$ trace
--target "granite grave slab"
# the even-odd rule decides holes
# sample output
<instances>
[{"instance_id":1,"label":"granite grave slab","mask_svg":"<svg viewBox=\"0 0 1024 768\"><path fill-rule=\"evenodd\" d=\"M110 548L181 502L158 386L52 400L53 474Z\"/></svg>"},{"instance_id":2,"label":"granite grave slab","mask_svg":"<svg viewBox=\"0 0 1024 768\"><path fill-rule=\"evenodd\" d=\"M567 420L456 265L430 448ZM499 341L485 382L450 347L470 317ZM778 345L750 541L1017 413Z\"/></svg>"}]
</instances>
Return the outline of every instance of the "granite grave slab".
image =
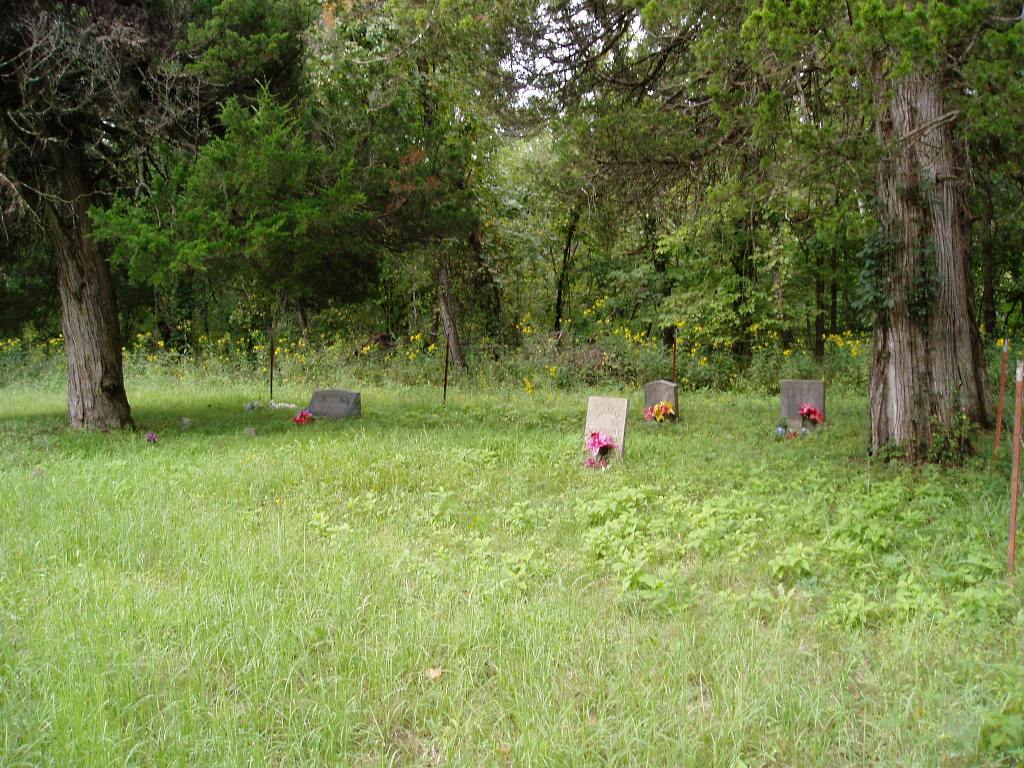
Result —
<instances>
[{"instance_id":1,"label":"granite grave slab","mask_svg":"<svg viewBox=\"0 0 1024 768\"><path fill-rule=\"evenodd\" d=\"M588 400L588 406L584 438L593 432L602 432L610 436L616 445L614 454L621 457L624 452L628 405L628 400L624 398L618 398L591 396Z\"/></svg>"}]
</instances>

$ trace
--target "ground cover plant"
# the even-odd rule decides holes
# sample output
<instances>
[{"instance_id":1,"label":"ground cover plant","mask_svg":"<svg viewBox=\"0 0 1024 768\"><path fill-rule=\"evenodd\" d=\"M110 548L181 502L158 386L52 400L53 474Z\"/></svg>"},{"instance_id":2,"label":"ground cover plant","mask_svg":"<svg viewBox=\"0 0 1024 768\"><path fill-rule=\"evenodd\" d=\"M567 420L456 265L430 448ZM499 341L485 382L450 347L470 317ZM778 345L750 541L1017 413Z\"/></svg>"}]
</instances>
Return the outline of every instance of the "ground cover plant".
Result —
<instances>
[{"instance_id":1,"label":"ground cover plant","mask_svg":"<svg viewBox=\"0 0 1024 768\"><path fill-rule=\"evenodd\" d=\"M626 458L601 471L583 468L582 429L587 389L456 386L442 408L437 387L364 383L361 421L292 423L293 412L242 408L265 394L260 381L167 366L129 373L137 430L105 434L69 430L60 375L0 388L0 763L7 765L797 765L1002 765L1024 755L1024 686L1019 643L1024 617L1020 588L1005 581L1006 463L974 459L957 468L891 466L867 462L867 399L853 391L829 391L828 425L806 440L775 441L776 398L762 394L683 392L679 424L645 424L638 391L608 384L600 392L632 398ZM278 399L303 404L309 384L281 384Z\"/></svg>"}]
</instances>

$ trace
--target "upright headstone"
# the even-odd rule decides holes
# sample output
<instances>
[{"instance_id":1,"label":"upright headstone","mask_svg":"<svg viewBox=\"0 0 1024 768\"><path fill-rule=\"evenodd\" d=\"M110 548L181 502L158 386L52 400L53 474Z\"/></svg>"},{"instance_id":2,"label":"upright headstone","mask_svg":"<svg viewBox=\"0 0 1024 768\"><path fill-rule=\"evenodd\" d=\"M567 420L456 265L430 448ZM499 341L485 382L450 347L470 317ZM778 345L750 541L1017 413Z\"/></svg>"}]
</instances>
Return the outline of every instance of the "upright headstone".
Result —
<instances>
[{"instance_id":1,"label":"upright headstone","mask_svg":"<svg viewBox=\"0 0 1024 768\"><path fill-rule=\"evenodd\" d=\"M780 380L781 400L781 417L787 421L791 429L799 430L802 424L802 418L799 413L800 406L804 403L808 403L820 410L822 414L826 414L825 405L825 391L824 382L820 380Z\"/></svg>"},{"instance_id":2,"label":"upright headstone","mask_svg":"<svg viewBox=\"0 0 1024 768\"><path fill-rule=\"evenodd\" d=\"M313 393L308 410L313 417L319 419L336 419L357 418L361 416L361 393L351 391L330 389L331 390L318 390Z\"/></svg>"},{"instance_id":3,"label":"upright headstone","mask_svg":"<svg viewBox=\"0 0 1024 768\"><path fill-rule=\"evenodd\" d=\"M678 389L677 384L664 379L646 383L644 386L645 408L650 408L663 401L671 404L674 413L677 419L679 415L678 400Z\"/></svg>"},{"instance_id":4,"label":"upright headstone","mask_svg":"<svg viewBox=\"0 0 1024 768\"><path fill-rule=\"evenodd\" d=\"M623 456L626 431L626 423L628 407L628 400L623 398L616 398L589 396L584 438L594 432L602 432L610 436L616 445L614 453L619 456Z\"/></svg>"}]
</instances>

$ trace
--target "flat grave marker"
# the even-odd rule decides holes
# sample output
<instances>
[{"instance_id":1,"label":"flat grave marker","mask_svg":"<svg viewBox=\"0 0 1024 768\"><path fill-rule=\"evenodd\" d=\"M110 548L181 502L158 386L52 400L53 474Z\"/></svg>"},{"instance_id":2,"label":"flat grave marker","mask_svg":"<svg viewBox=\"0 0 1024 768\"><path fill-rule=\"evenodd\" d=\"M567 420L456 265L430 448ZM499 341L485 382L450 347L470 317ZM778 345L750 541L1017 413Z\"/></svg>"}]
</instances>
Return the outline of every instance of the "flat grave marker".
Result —
<instances>
[{"instance_id":1,"label":"flat grave marker","mask_svg":"<svg viewBox=\"0 0 1024 768\"><path fill-rule=\"evenodd\" d=\"M332 389L314 391L309 405L308 410L313 417L319 419L338 419L357 418L361 417L361 393L346 390Z\"/></svg>"},{"instance_id":2,"label":"flat grave marker","mask_svg":"<svg viewBox=\"0 0 1024 768\"><path fill-rule=\"evenodd\" d=\"M650 408L664 401L670 403L676 418L679 419L678 396L678 385L668 380L663 379L649 382L644 385L645 409Z\"/></svg>"},{"instance_id":3,"label":"flat grave marker","mask_svg":"<svg viewBox=\"0 0 1024 768\"><path fill-rule=\"evenodd\" d=\"M780 417L785 419L792 430L799 431L802 426L802 418L799 413L801 404L808 403L818 409L822 414L826 414L825 403L825 389L824 382L820 380L780 380L781 406Z\"/></svg>"},{"instance_id":4,"label":"flat grave marker","mask_svg":"<svg viewBox=\"0 0 1024 768\"><path fill-rule=\"evenodd\" d=\"M628 406L628 400L624 398L617 398L594 396L590 396L588 400L588 407L585 426L585 438L594 432L602 432L610 436L615 444L614 454L621 457L624 452Z\"/></svg>"}]
</instances>

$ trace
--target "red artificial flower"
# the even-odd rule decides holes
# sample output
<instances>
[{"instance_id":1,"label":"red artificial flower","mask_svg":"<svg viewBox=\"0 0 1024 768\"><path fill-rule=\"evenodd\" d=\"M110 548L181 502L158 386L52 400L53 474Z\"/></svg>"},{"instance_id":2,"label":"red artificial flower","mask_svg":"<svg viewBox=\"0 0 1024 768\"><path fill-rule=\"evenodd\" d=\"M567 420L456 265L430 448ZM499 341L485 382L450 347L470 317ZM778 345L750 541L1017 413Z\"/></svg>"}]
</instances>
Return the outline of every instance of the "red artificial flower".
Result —
<instances>
[{"instance_id":1,"label":"red artificial flower","mask_svg":"<svg viewBox=\"0 0 1024 768\"><path fill-rule=\"evenodd\" d=\"M798 412L800 416L814 424L819 425L824 423L825 419L824 415L819 409L808 403L802 403Z\"/></svg>"}]
</instances>

